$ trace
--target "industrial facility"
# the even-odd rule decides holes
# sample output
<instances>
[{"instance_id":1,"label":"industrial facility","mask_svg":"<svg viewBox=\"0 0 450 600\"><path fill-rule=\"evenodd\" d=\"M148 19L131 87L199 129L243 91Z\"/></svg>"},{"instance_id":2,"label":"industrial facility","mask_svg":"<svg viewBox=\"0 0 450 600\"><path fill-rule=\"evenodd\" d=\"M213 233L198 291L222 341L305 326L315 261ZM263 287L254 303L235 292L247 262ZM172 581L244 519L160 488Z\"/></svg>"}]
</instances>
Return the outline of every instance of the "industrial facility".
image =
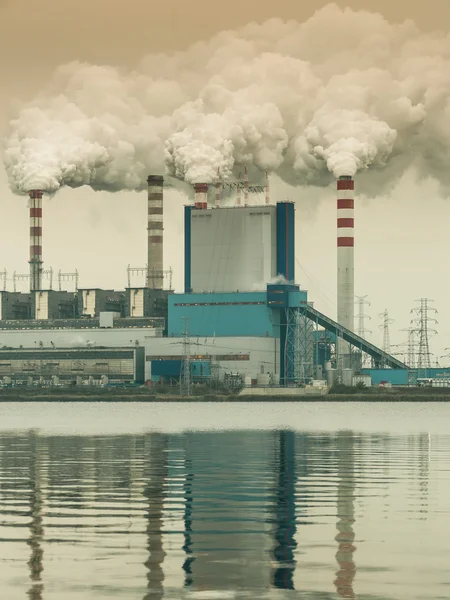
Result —
<instances>
[{"instance_id":1,"label":"industrial facility","mask_svg":"<svg viewBox=\"0 0 450 600\"><path fill-rule=\"evenodd\" d=\"M194 202L184 207L184 292L173 293L170 272L163 264L164 204L164 177L157 175L148 176L148 235L146 285L122 290L78 289L78 277L75 291L52 290L43 288L42 219L43 190L30 190L30 251L29 292L0 291L0 376L5 384L69 383L74 384L142 383L179 385L183 394L189 396L195 383L222 382L241 388L276 387L282 388L331 387L338 382L344 385L410 385L425 377L450 379L449 373L418 373L394 356L354 333L354 180L346 175L337 180L337 321L318 311L295 276L295 205L291 202L271 202L268 174L264 186L251 186L245 169L245 181L237 181L232 194L223 194L224 185L219 178L215 185L194 184Z\"/></svg>"}]
</instances>

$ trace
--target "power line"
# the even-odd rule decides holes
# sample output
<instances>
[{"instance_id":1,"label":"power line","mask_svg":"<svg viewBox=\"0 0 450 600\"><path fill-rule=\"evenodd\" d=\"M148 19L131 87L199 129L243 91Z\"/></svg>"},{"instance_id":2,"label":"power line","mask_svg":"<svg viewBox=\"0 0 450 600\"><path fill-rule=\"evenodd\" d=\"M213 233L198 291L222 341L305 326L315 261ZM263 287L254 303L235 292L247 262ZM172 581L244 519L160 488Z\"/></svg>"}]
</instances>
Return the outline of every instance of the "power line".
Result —
<instances>
[{"instance_id":1,"label":"power line","mask_svg":"<svg viewBox=\"0 0 450 600\"><path fill-rule=\"evenodd\" d=\"M419 338L419 346L417 356L417 369L427 369L431 368L431 355L429 347L429 334L437 334L436 330L429 327L430 323L438 324L438 322L435 318L430 316L430 314L437 314L437 310L429 306L429 303L434 301L427 298L422 298L415 301L420 303L418 307L411 310L411 313L417 315L415 318L411 319L411 324L415 324L416 326L413 330L416 332Z\"/></svg>"},{"instance_id":2,"label":"power line","mask_svg":"<svg viewBox=\"0 0 450 600\"><path fill-rule=\"evenodd\" d=\"M408 336L406 341L401 343L394 346L396 348L406 348L403 352L394 353L394 355L400 355L404 357L404 361L410 369L415 369L416 365L417 338L417 330L413 328L401 329L402 332L407 332Z\"/></svg>"}]
</instances>

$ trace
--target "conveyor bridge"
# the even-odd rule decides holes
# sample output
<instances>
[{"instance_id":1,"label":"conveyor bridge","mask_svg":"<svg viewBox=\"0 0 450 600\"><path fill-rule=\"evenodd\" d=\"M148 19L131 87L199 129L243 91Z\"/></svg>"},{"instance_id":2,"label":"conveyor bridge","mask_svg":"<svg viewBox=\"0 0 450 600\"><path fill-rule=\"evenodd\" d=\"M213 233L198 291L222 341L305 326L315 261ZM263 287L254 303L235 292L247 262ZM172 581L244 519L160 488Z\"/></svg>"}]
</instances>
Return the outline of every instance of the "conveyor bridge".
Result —
<instances>
[{"instance_id":1,"label":"conveyor bridge","mask_svg":"<svg viewBox=\"0 0 450 600\"><path fill-rule=\"evenodd\" d=\"M316 323L331 333L349 343L355 348L371 356L377 366L389 367L393 369L408 369L408 366L396 358L380 349L363 338L352 332L318 311L309 305L301 306L301 313L315 323Z\"/></svg>"}]
</instances>

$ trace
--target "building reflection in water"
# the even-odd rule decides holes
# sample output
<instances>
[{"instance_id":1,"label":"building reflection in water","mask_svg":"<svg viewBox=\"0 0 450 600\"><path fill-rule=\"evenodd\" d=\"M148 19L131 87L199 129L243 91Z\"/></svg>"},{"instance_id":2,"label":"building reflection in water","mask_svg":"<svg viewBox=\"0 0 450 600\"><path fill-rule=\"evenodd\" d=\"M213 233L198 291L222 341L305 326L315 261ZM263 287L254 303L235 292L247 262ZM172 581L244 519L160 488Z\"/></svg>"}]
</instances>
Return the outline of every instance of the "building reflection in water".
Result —
<instances>
[{"instance_id":1,"label":"building reflection in water","mask_svg":"<svg viewBox=\"0 0 450 600\"><path fill-rule=\"evenodd\" d=\"M31 585L28 591L28 595L31 600L42 600L42 596L44 587L42 578L43 566L43 551L42 546L44 533L43 526L43 518L42 513L43 509L42 484L42 465L45 452L44 441L35 434L31 432L30 437L30 470L29 474L30 482L30 513L31 517L30 530L30 535L27 543L30 547L31 553L28 563L31 582Z\"/></svg>"},{"instance_id":2,"label":"building reflection in water","mask_svg":"<svg viewBox=\"0 0 450 600\"><path fill-rule=\"evenodd\" d=\"M149 466L146 475L147 483L144 490L144 496L148 501L147 524L147 540L148 558L145 564L147 568L147 590L143 600L161 600L164 596L164 574L163 565L166 554L163 545L163 525L164 503L168 470L168 436L161 433L153 433L145 439L145 451Z\"/></svg>"},{"instance_id":3,"label":"building reflection in water","mask_svg":"<svg viewBox=\"0 0 450 600\"><path fill-rule=\"evenodd\" d=\"M294 573L296 564L294 555L296 546L295 537L296 530L295 507L295 433L288 431L276 432L277 448L275 465L276 483L274 498L275 503L273 520L275 544L273 551L273 557L275 565L272 571L271 583L276 588L294 590Z\"/></svg>"},{"instance_id":4,"label":"building reflection in water","mask_svg":"<svg viewBox=\"0 0 450 600\"><path fill-rule=\"evenodd\" d=\"M354 544L355 536L353 526L355 521L354 512L355 479L354 468L354 437L352 433L344 431L338 434L336 441L338 472L337 507L337 528L338 532L335 538L338 543L338 549L336 555L336 559L339 566L334 583L337 593L342 598L355 598L353 583L356 572L356 567L353 558L356 548Z\"/></svg>"},{"instance_id":5,"label":"building reflection in water","mask_svg":"<svg viewBox=\"0 0 450 600\"><path fill-rule=\"evenodd\" d=\"M185 560L182 567L185 574L184 583L184 587L189 587L193 584L192 569L192 564L195 559L192 550L192 519L193 497L192 491L194 475L192 471L192 463L186 448L185 449L185 467L184 496L185 509L184 512L184 544L182 548L186 556ZM189 444L189 439L187 439L186 444Z\"/></svg>"},{"instance_id":6,"label":"building reflection in water","mask_svg":"<svg viewBox=\"0 0 450 600\"><path fill-rule=\"evenodd\" d=\"M184 586L196 592L213 592L248 589L257 590L267 590L270 586L270 550L272 544L267 520L268 500L272 487L273 468L270 462L273 450L271 433L249 432L244 436L239 432L229 431L220 434L207 432L189 432L185 435L184 526Z\"/></svg>"}]
</instances>

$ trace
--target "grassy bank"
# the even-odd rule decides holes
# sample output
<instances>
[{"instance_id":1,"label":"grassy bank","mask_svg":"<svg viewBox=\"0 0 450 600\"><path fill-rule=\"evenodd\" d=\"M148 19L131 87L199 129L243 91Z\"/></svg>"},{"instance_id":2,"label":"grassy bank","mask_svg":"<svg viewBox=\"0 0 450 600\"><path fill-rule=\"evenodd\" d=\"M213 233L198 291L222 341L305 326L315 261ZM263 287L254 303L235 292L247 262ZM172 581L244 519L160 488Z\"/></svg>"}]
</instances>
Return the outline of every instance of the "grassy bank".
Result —
<instances>
[{"instance_id":1,"label":"grassy bank","mask_svg":"<svg viewBox=\"0 0 450 600\"><path fill-rule=\"evenodd\" d=\"M0 390L0 402L168 402L232 402L236 403L251 402L350 402L450 402L450 390L440 389L413 388L384 390L374 389L363 391L354 389L349 393L331 393L325 396L285 396L281 395L263 396L250 396L225 393L209 393L205 391L188 398L172 393L157 393L153 390L146 388L121 389L93 388L88 390L81 388L61 388L56 391L50 388L40 389L12 389Z\"/></svg>"}]
</instances>

